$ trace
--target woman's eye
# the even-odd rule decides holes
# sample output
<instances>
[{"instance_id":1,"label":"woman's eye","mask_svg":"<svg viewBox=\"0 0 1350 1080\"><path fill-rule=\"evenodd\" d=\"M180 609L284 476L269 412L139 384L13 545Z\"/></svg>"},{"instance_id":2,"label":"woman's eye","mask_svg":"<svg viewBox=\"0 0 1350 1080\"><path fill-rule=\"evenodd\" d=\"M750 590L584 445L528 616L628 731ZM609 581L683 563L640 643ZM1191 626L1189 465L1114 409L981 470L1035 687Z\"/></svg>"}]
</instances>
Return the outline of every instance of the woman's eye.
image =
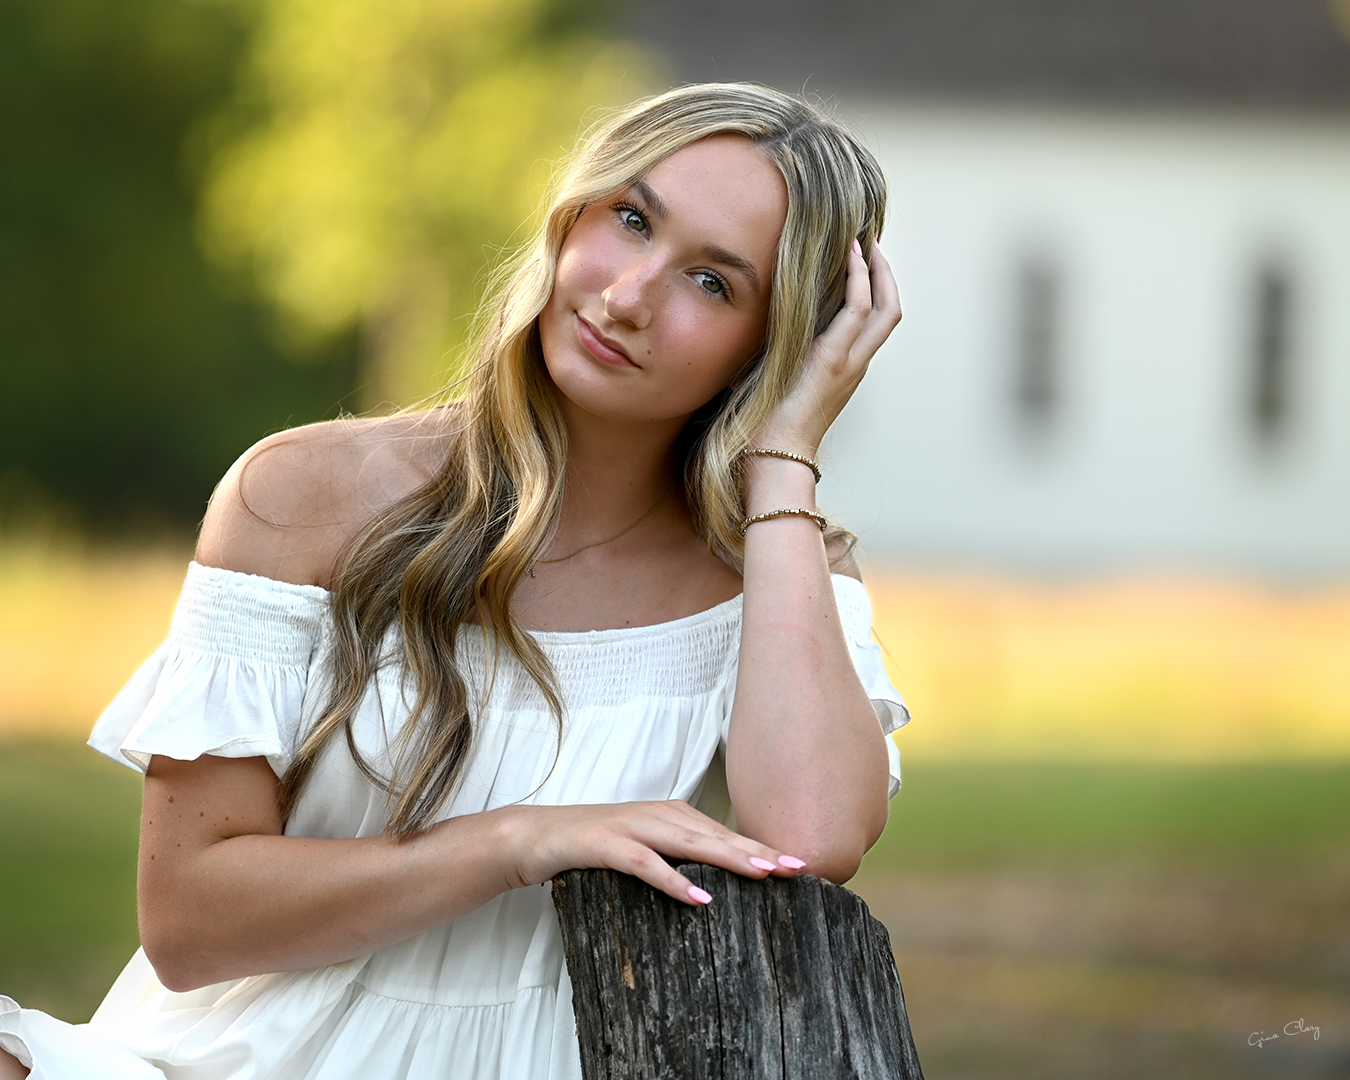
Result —
<instances>
[{"instance_id":1,"label":"woman's eye","mask_svg":"<svg viewBox=\"0 0 1350 1080\"><path fill-rule=\"evenodd\" d=\"M644 233L648 227L644 216L632 206L619 206L618 210L620 219L624 226L636 232Z\"/></svg>"},{"instance_id":2,"label":"woman's eye","mask_svg":"<svg viewBox=\"0 0 1350 1080\"><path fill-rule=\"evenodd\" d=\"M726 298L729 294L729 290L724 279L709 271L701 271L695 275L701 286L709 293L717 297Z\"/></svg>"}]
</instances>

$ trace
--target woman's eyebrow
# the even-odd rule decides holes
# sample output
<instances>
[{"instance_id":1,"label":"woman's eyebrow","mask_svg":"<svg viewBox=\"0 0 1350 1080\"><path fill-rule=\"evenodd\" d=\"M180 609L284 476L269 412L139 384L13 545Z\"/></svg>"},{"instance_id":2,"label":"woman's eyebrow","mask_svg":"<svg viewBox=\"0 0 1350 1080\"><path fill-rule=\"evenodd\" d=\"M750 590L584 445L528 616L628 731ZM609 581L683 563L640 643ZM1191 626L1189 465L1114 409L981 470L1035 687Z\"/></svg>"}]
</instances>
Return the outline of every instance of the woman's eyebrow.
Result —
<instances>
[{"instance_id":1,"label":"woman's eyebrow","mask_svg":"<svg viewBox=\"0 0 1350 1080\"><path fill-rule=\"evenodd\" d=\"M668 218L669 213L667 208L659 196L644 179L640 178L633 182L632 186L642 198L651 214L658 219L664 220Z\"/></svg>"},{"instance_id":2,"label":"woman's eyebrow","mask_svg":"<svg viewBox=\"0 0 1350 1080\"><path fill-rule=\"evenodd\" d=\"M757 272L753 264L747 260L723 248L713 245L706 245L703 250L705 255L715 261L741 272L750 282L755 289L759 289L759 280Z\"/></svg>"},{"instance_id":3,"label":"woman's eyebrow","mask_svg":"<svg viewBox=\"0 0 1350 1080\"><path fill-rule=\"evenodd\" d=\"M748 260L716 245L706 245L703 250L704 254L713 260L742 273L756 290L760 288L759 276L753 264ZM669 215L668 209L654 189L642 178L638 178L631 186L642 199L651 215L659 220L666 220Z\"/></svg>"}]
</instances>

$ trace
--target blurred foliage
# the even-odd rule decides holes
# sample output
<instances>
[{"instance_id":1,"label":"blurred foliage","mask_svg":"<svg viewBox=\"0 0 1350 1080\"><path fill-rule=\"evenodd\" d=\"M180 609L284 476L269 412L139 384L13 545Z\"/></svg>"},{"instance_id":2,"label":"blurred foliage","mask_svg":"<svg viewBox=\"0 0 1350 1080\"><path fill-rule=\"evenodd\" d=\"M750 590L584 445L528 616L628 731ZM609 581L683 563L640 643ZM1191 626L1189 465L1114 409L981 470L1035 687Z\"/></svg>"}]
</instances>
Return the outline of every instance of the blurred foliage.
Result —
<instances>
[{"instance_id":1,"label":"blurred foliage","mask_svg":"<svg viewBox=\"0 0 1350 1080\"><path fill-rule=\"evenodd\" d=\"M220 107L230 87L248 28L235 12L176 0L0 0L0 374L0 522L13 527L28 517L57 514L64 523L85 526L189 527L199 516L213 484L236 454L268 430L331 413L351 384L351 342L336 339L304 367L288 362L268 339L261 310L235 294L202 257L195 239L194 175L183 149L200 117Z\"/></svg>"},{"instance_id":2,"label":"blurred foliage","mask_svg":"<svg viewBox=\"0 0 1350 1080\"><path fill-rule=\"evenodd\" d=\"M1104 861L1199 866L1281 865L1286 862L1311 861L1350 842L1350 764L1344 761L1175 764L1120 762L1010 761L925 761L911 762L885 832L864 860L863 872L1070 865Z\"/></svg>"},{"instance_id":3,"label":"blurred foliage","mask_svg":"<svg viewBox=\"0 0 1350 1080\"><path fill-rule=\"evenodd\" d=\"M605 0L0 0L0 420L0 531L38 517L82 527L188 527L199 517L212 485L236 455L268 431L334 414L344 400L355 405L432 389L429 378L464 327L483 265L525 219L551 160L573 139L585 111L644 89L625 73L639 59L604 40ZM375 385L352 397L358 379Z\"/></svg>"},{"instance_id":4,"label":"blurred foliage","mask_svg":"<svg viewBox=\"0 0 1350 1080\"><path fill-rule=\"evenodd\" d=\"M138 945L135 892L141 777L76 742L0 741L0 865L6 869L0 876L0 994L17 995L25 1007L43 1009L73 1023L87 1020Z\"/></svg>"},{"instance_id":5,"label":"blurred foliage","mask_svg":"<svg viewBox=\"0 0 1350 1080\"><path fill-rule=\"evenodd\" d=\"M613 6L596 0L269 0L256 9L259 19L235 99L211 132L214 152L206 190L204 221L209 249L227 266L247 268L261 291L275 302L290 341L303 346L361 328L365 358L365 402L423 396L443 381L477 298L485 264L516 235L546 185L550 165L575 139L581 119L598 105L617 104L650 88L647 61L633 47L607 41L602 33Z\"/></svg>"}]
</instances>

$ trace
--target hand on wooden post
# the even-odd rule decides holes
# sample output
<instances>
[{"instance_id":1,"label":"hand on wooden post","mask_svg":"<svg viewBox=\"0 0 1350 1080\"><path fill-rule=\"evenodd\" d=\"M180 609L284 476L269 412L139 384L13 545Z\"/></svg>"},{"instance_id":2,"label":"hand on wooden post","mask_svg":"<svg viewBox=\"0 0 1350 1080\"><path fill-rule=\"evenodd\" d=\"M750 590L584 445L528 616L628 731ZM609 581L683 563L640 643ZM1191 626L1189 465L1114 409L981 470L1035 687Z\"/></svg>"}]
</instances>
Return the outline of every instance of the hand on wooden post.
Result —
<instances>
[{"instance_id":1,"label":"hand on wooden post","mask_svg":"<svg viewBox=\"0 0 1350 1080\"><path fill-rule=\"evenodd\" d=\"M737 833L678 799L672 801L562 806L521 806L505 812L513 818L509 827L515 848L516 886L541 883L568 869L607 868L637 877L675 899L690 904L706 904L712 897L675 870L669 861L709 863L749 878L793 877L806 863Z\"/></svg>"}]
</instances>

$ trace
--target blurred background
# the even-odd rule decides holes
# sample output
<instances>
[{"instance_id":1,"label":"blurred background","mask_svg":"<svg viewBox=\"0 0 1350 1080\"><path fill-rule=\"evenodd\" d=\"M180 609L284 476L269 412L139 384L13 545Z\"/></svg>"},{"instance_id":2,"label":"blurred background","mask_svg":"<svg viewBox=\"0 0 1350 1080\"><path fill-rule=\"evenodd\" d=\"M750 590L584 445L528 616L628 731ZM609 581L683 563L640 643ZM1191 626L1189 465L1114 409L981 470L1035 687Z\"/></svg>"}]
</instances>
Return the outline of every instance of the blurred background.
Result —
<instances>
[{"instance_id":1,"label":"blurred background","mask_svg":"<svg viewBox=\"0 0 1350 1080\"><path fill-rule=\"evenodd\" d=\"M1350 1076L1350 294L1350 1L1330 0L736 0L0 0L0 895L0 991L74 1021L85 1019L136 944L133 883L139 779L81 746L102 706L164 635L205 500L230 461L263 434L294 424L416 401L450 376L486 267L524 233L553 161L600 110L687 80L751 79L805 94L845 119L879 155L893 188L884 248L899 273L907 315L830 437L822 503L860 534L879 638L916 719L898 735L907 775L887 831L854 884L890 928L926 1074L942 1078Z\"/></svg>"}]
</instances>

